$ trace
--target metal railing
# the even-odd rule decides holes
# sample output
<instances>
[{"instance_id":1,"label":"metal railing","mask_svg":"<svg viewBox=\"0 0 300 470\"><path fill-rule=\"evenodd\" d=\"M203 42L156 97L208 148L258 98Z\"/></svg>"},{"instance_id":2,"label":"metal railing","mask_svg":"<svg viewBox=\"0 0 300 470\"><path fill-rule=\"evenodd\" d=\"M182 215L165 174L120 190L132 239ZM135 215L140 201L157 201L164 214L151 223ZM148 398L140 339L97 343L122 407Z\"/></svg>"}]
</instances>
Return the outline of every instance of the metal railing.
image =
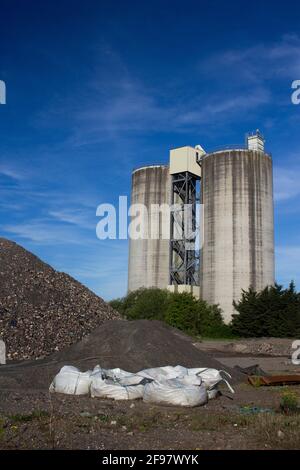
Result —
<instances>
[{"instance_id":1,"label":"metal railing","mask_svg":"<svg viewBox=\"0 0 300 470\"><path fill-rule=\"evenodd\" d=\"M231 150L249 150L247 145L245 144L235 144L231 145L225 145L212 148L214 149L209 149L206 153L206 155L222 151ZM269 156L272 157L272 155L271 153L264 150L264 153Z\"/></svg>"},{"instance_id":2,"label":"metal railing","mask_svg":"<svg viewBox=\"0 0 300 470\"><path fill-rule=\"evenodd\" d=\"M163 163L150 163L138 166L139 167L134 167L132 170L132 172L134 172L141 169L151 167L167 167L168 165L169 164L165 162Z\"/></svg>"}]
</instances>

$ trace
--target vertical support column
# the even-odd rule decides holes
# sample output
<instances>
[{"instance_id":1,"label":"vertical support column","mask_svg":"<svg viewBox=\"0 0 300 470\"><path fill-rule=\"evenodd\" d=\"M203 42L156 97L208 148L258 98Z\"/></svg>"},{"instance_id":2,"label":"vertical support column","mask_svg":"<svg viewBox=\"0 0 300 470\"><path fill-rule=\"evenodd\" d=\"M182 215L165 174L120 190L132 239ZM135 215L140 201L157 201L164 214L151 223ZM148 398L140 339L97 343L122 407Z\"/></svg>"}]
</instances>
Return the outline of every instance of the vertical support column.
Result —
<instances>
[{"instance_id":1,"label":"vertical support column","mask_svg":"<svg viewBox=\"0 0 300 470\"><path fill-rule=\"evenodd\" d=\"M196 253L196 249L195 245L196 239L196 218L197 196L197 180L200 180L193 174L187 171L172 175L171 188L171 202L170 233L170 285L198 285L198 266L199 258Z\"/></svg>"}]
</instances>

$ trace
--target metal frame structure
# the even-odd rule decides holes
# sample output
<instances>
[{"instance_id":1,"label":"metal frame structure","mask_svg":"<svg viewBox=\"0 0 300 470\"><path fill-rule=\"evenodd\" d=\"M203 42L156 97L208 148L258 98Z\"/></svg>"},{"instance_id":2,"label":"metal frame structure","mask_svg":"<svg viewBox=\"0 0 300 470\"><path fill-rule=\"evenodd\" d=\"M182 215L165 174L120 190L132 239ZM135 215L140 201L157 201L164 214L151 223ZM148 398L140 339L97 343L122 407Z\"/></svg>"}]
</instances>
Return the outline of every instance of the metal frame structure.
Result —
<instances>
[{"instance_id":1,"label":"metal frame structure","mask_svg":"<svg viewBox=\"0 0 300 470\"><path fill-rule=\"evenodd\" d=\"M199 252L196 251L196 230L197 226L196 219L196 209L199 198L197 191L197 183L201 179L188 171L172 175L171 188L171 205L170 228L170 285L198 285L199 269Z\"/></svg>"}]
</instances>

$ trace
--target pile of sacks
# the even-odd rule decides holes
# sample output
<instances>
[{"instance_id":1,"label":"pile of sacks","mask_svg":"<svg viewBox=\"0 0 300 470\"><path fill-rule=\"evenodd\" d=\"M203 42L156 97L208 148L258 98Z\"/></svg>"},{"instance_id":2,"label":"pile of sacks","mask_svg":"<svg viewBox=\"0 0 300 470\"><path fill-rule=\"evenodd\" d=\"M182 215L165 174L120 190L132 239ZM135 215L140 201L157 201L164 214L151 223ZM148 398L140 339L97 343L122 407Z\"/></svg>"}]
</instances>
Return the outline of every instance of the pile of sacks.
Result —
<instances>
[{"instance_id":1,"label":"pile of sacks","mask_svg":"<svg viewBox=\"0 0 300 470\"><path fill-rule=\"evenodd\" d=\"M186 368L179 365L175 367L168 366L143 370L135 374L119 369L102 369L98 364L93 371L81 372L76 368L71 366L64 366L56 376L50 386L50 392L74 395L89 395L93 397L109 398L117 400L132 400L140 398L147 403L164 404L192 407L206 404L209 399L215 398L218 394L218 386L221 382L226 384L231 393L235 392L224 376L231 377L227 372L209 368Z\"/></svg>"}]
</instances>

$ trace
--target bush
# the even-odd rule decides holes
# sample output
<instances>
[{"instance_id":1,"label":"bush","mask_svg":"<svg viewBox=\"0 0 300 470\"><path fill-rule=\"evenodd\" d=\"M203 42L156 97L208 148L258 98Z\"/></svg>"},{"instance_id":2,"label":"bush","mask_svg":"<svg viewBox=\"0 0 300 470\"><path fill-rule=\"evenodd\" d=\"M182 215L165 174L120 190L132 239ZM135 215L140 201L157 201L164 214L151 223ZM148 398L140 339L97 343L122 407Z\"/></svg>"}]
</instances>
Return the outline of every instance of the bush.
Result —
<instances>
[{"instance_id":1,"label":"bush","mask_svg":"<svg viewBox=\"0 0 300 470\"><path fill-rule=\"evenodd\" d=\"M209 337L232 337L231 328L224 324L220 308L215 305L211 306L204 301L195 299L190 293L174 293L156 288L143 288L130 293L122 299L117 299L109 303L126 318L130 320L139 319L154 319L164 321L170 325L192 335L197 335Z\"/></svg>"},{"instance_id":2,"label":"bush","mask_svg":"<svg viewBox=\"0 0 300 470\"><path fill-rule=\"evenodd\" d=\"M298 406L298 396L296 392L290 390L286 390L281 393L280 407L283 412L287 414L299 411Z\"/></svg>"},{"instance_id":3,"label":"bush","mask_svg":"<svg viewBox=\"0 0 300 470\"><path fill-rule=\"evenodd\" d=\"M164 319L170 325L191 334L198 334L199 330L199 318L197 306L197 301L191 294L187 293L170 293L169 299Z\"/></svg>"},{"instance_id":4,"label":"bush","mask_svg":"<svg viewBox=\"0 0 300 470\"><path fill-rule=\"evenodd\" d=\"M296 292L295 286L292 281L288 289L284 289L279 285L268 287L258 293L251 288L247 291L243 291L241 301L232 303L239 314L233 315L232 324L232 331L240 336L249 337L271 337L299 337L300 333L300 294Z\"/></svg>"},{"instance_id":5,"label":"bush","mask_svg":"<svg viewBox=\"0 0 300 470\"><path fill-rule=\"evenodd\" d=\"M163 290L156 288L142 288L132 292L122 299L117 299L110 302L110 305L118 311L121 315L130 320L139 319L151 319L164 320L164 317L167 306L169 294L167 290Z\"/></svg>"},{"instance_id":6,"label":"bush","mask_svg":"<svg viewBox=\"0 0 300 470\"><path fill-rule=\"evenodd\" d=\"M119 298L118 298L109 302L109 304L113 309L122 314L123 306L123 299Z\"/></svg>"},{"instance_id":7,"label":"bush","mask_svg":"<svg viewBox=\"0 0 300 470\"><path fill-rule=\"evenodd\" d=\"M198 300L199 309L200 317L201 331L201 335L205 337L216 338L230 338L234 337L233 333L230 326L224 323L222 315L222 311L218 305L210 305L206 302L202 300Z\"/></svg>"}]
</instances>

